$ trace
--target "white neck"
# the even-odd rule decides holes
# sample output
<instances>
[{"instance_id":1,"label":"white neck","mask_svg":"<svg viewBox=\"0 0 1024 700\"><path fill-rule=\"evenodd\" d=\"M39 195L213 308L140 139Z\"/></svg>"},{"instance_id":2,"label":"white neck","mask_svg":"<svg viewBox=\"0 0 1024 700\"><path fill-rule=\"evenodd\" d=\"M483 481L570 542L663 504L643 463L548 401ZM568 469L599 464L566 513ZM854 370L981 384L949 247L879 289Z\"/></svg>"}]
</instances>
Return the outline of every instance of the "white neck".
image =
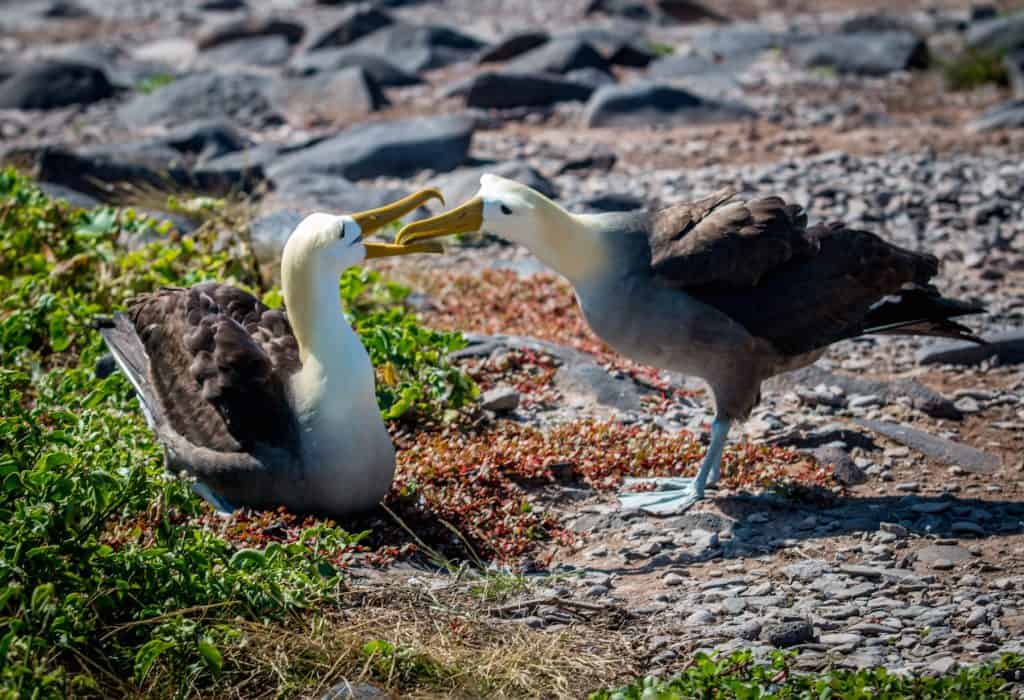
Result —
<instances>
[{"instance_id":1,"label":"white neck","mask_svg":"<svg viewBox=\"0 0 1024 700\"><path fill-rule=\"evenodd\" d=\"M567 278L575 285L592 279L606 270L610 263L606 242L599 232L591 223L589 215L575 215L554 204L543 213L537 230L528 243L528 247L543 262Z\"/></svg>"},{"instance_id":2,"label":"white neck","mask_svg":"<svg viewBox=\"0 0 1024 700\"><path fill-rule=\"evenodd\" d=\"M365 416L377 416L373 370L367 353L358 336L345 319L340 300L337 274L321 269L315 259L306 259L304 267L313 269L292 269L283 274L283 293L290 322L299 345L302 368L292 379L292 388L297 412L302 423L342 426L361 422Z\"/></svg>"}]
</instances>

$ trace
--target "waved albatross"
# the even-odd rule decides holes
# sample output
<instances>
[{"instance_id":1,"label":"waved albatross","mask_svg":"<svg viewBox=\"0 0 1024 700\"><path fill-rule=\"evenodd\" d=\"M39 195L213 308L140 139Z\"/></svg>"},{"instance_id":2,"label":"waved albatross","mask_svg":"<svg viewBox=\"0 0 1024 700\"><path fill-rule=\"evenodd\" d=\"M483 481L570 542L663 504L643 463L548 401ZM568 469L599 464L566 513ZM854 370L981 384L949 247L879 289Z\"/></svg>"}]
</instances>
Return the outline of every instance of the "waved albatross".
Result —
<instances>
[{"instance_id":1,"label":"waved albatross","mask_svg":"<svg viewBox=\"0 0 1024 700\"><path fill-rule=\"evenodd\" d=\"M223 512L239 507L272 508L283 506L294 512L340 516L374 507L389 489L395 469L395 452L376 402L373 366L358 336L345 320L339 296L339 275L369 258L418 252L442 252L437 242L407 246L363 242L364 237L433 198L442 199L437 190L424 190L383 207L349 216L315 213L306 217L288 237L280 265L285 309L269 309L247 291L211 281L188 288L167 288L133 299L126 313L116 313L100 330L118 365L134 385L148 422L163 447L167 470L195 476L194 490Z\"/></svg>"},{"instance_id":2,"label":"waved albatross","mask_svg":"<svg viewBox=\"0 0 1024 700\"><path fill-rule=\"evenodd\" d=\"M831 343L869 333L949 336L982 342L950 318L982 311L979 307L942 297L929 281L938 271L938 259L892 245L873 234L832 222L808 228L803 210L774 196L734 202L734 191L724 189L702 200L649 211L587 215L571 214L536 191L513 181L487 174L476 197L446 213L404 226L396 241L407 244L449 234L483 230L522 245L571 282L583 313L592 330L617 351L640 362L704 379L713 394L715 413L709 447L695 479L630 480L627 485L652 481L657 491L620 493L623 505L661 513L680 512L704 497L706 485L718 482L723 448L732 421L745 419L759 400L761 383L769 377L813 363Z\"/></svg>"}]
</instances>

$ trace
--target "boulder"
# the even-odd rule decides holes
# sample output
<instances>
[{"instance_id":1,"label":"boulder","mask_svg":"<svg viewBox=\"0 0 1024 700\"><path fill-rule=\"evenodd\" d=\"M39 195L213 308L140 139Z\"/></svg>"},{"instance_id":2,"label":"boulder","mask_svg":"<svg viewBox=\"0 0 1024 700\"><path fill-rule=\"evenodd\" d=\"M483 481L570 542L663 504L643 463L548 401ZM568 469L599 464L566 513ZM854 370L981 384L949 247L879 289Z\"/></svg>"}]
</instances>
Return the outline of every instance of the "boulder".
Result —
<instances>
[{"instance_id":1,"label":"boulder","mask_svg":"<svg viewBox=\"0 0 1024 700\"><path fill-rule=\"evenodd\" d=\"M353 49L385 58L406 72L414 73L442 67L470 59L483 48L483 42L448 27L433 25L414 25L403 23L396 23L377 31L350 45Z\"/></svg>"},{"instance_id":2,"label":"boulder","mask_svg":"<svg viewBox=\"0 0 1024 700\"><path fill-rule=\"evenodd\" d=\"M547 43L550 38L548 33L541 31L525 31L508 35L492 46L484 50L477 59L479 64L507 61L533 50Z\"/></svg>"},{"instance_id":3,"label":"boulder","mask_svg":"<svg viewBox=\"0 0 1024 700\"><path fill-rule=\"evenodd\" d=\"M87 105L112 97L116 92L102 69L83 63L62 60L41 62L22 67L5 79L0 85L0 109L46 110L73 105Z\"/></svg>"},{"instance_id":4,"label":"boulder","mask_svg":"<svg viewBox=\"0 0 1024 700\"><path fill-rule=\"evenodd\" d=\"M770 49L786 49L803 43L812 39L811 35L795 32L776 32L756 24L746 24L741 23L712 28L695 34L691 44L696 52L718 59L726 59L741 56L756 56Z\"/></svg>"},{"instance_id":5,"label":"boulder","mask_svg":"<svg viewBox=\"0 0 1024 700\"><path fill-rule=\"evenodd\" d=\"M634 195L623 193L607 193L605 194L583 197L572 200L566 207L571 211L585 213L601 213L633 211L647 207L646 201Z\"/></svg>"},{"instance_id":6,"label":"boulder","mask_svg":"<svg viewBox=\"0 0 1024 700\"><path fill-rule=\"evenodd\" d=\"M1017 330L996 335L987 339L986 346L964 341L939 342L924 348L917 353L918 364L926 365L933 364L976 365L986 360L997 358L1001 364L1017 364L1024 363L1024 331Z\"/></svg>"},{"instance_id":7,"label":"boulder","mask_svg":"<svg viewBox=\"0 0 1024 700\"><path fill-rule=\"evenodd\" d=\"M948 465L955 466L972 473L989 475L997 472L1003 463L998 455L984 452L975 448L948 440L911 427L885 421L862 419L854 419L855 423L917 451L931 458Z\"/></svg>"},{"instance_id":8,"label":"boulder","mask_svg":"<svg viewBox=\"0 0 1024 700\"><path fill-rule=\"evenodd\" d=\"M390 104L381 88L363 68L353 67L329 72L318 73L308 77L286 78L279 81L274 87L273 98L276 106L289 122L300 127L323 123L334 123L360 120L369 114Z\"/></svg>"},{"instance_id":9,"label":"boulder","mask_svg":"<svg viewBox=\"0 0 1024 700\"><path fill-rule=\"evenodd\" d=\"M85 43L71 45L59 53L59 60L91 66L103 72L109 81L116 89L131 90L148 78L175 73L173 67L161 61L143 60L136 60L119 47L104 43Z\"/></svg>"},{"instance_id":10,"label":"boulder","mask_svg":"<svg viewBox=\"0 0 1024 700\"><path fill-rule=\"evenodd\" d=\"M128 184L136 188L149 187L160 190L179 188L199 190L215 195L251 188L255 181L240 182L228 176L213 173L197 174L190 169L184 156L176 150L154 143L128 143L99 146L73 151L65 148L43 147L32 154L36 179L63 186L97 199L108 201L117 193L119 187Z\"/></svg>"},{"instance_id":11,"label":"boulder","mask_svg":"<svg viewBox=\"0 0 1024 700\"><path fill-rule=\"evenodd\" d=\"M965 44L969 47L999 53L1013 51L1024 47L1024 11L1013 14L993 18L973 24L968 30L965 37Z\"/></svg>"},{"instance_id":12,"label":"boulder","mask_svg":"<svg viewBox=\"0 0 1024 700\"><path fill-rule=\"evenodd\" d=\"M522 107L543 107L566 101L586 101L595 90L592 86L572 81L553 75L485 72L475 76L466 84L459 89L465 93L467 106L489 109L493 108L502 109Z\"/></svg>"},{"instance_id":13,"label":"boulder","mask_svg":"<svg viewBox=\"0 0 1024 700\"><path fill-rule=\"evenodd\" d=\"M285 37L278 35L271 35L239 39L221 44L202 52L201 57L206 64L214 67L224 65L277 66L287 63L292 53L292 47Z\"/></svg>"},{"instance_id":14,"label":"boulder","mask_svg":"<svg viewBox=\"0 0 1024 700\"><path fill-rule=\"evenodd\" d=\"M421 84L425 82L417 75L406 72L380 56L358 52L351 49L325 49L302 55L292 61L291 72L301 75L309 75L320 72L327 72L345 68L362 68L381 87L397 87Z\"/></svg>"},{"instance_id":15,"label":"boulder","mask_svg":"<svg viewBox=\"0 0 1024 700\"><path fill-rule=\"evenodd\" d=\"M474 129L473 120L457 116L437 116L357 125L321 142L283 157L270 168L269 173L275 180L285 175L308 173L329 174L355 180L384 176L407 177L428 168L436 172L448 172L465 163Z\"/></svg>"},{"instance_id":16,"label":"boulder","mask_svg":"<svg viewBox=\"0 0 1024 700\"><path fill-rule=\"evenodd\" d=\"M119 117L130 126L139 127L229 116L245 126L260 127L281 121L273 108L269 96L273 80L268 76L239 73L210 73L196 74L178 79L148 94L138 94L118 110Z\"/></svg>"},{"instance_id":17,"label":"boulder","mask_svg":"<svg viewBox=\"0 0 1024 700\"><path fill-rule=\"evenodd\" d=\"M796 63L805 68L828 67L838 72L870 76L881 76L897 71L924 68L928 66L928 53L926 43L915 34L905 31L892 31L880 33L860 33L829 35L796 47L791 54Z\"/></svg>"},{"instance_id":18,"label":"boulder","mask_svg":"<svg viewBox=\"0 0 1024 700\"><path fill-rule=\"evenodd\" d=\"M665 57L654 62L648 67L648 76L653 80L671 82L700 95L718 97L735 93L740 89L740 77L752 64L756 57L750 55L729 58L717 61L698 54Z\"/></svg>"},{"instance_id":19,"label":"boulder","mask_svg":"<svg viewBox=\"0 0 1024 700\"><path fill-rule=\"evenodd\" d=\"M200 161L216 158L245 149L249 143L230 122L223 120L202 120L185 124L171 130L159 139L159 142L181 153L193 156Z\"/></svg>"},{"instance_id":20,"label":"boulder","mask_svg":"<svg viewBox=\"0 0 1024 700\"><path fill-rule=\"evenodd\" d=\"M980 132L998 129L1013 128L1011 129L1024 128L1024 98L1019 99L1013 99L995 106L985 111L978 117L970 122L967 127L969 131Z\"/></svg>"},{"instance_id":21,"label":"boulder","mask_svg":"<svg viewBox=\"0 0 1024 700\"><path fill-rule=\"evenodd\" d=\"M727 121L754 117L754 113L746 106L703 98L685 90L670 85L655 83L635 83L624 86L610 86L602 88L594 93L587 105L583 117L583 124L590 127L647 126L661 125L680 126Z\"/></svg>"},{"instance_id":22,"label":"boulder","mask_svg":"<svg viewBox=\"0 0 1024 700\"><path fill-rule=\"evenodd\" d=\"M226 43L248 38L268 36L281 36L291 44L297 44L305 34L305 27L298 22L272 17L248 15L240 18L233 18L208 25L200 29L195 38L195 44L201 50L209 49Z\"/></svg>"},{"instance_id":23,"label":"boulder","mask_svg":"<svg viewBox=\"0 0 1024 700\"><path fill-rule=\"evenodd\" d=\"M394 20L389 14L371 6L356 6L347 11L341 19L331 22L329 27L318 33L310 40L309 49L313 51L328 48L344 47L380 29L394 24Z\"/></svg>"},{"instance_id":24,"label":"boulder","mask_svg":"<svg viewBox=\"0 0 1024 700\"><path fill-rule=\"evenodd\" d=\"M505 69L510 72L523 73L551 73L564 74L570 71L586 68L593 68L604 71L609 71L609 62L589 44L578 39L555 39L533 50L506 64Z\"/></svg>"}]
</instances>

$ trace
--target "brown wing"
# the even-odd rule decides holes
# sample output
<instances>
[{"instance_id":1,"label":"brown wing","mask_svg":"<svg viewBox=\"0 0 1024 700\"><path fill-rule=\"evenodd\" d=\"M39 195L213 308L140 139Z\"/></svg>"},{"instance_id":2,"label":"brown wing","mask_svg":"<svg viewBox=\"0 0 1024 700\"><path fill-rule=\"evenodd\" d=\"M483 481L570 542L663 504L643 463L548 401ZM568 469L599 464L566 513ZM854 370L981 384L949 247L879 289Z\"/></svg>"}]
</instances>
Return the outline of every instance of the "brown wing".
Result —
<instances>
[{"instance_id":1,"label":"brown wing","mask_svg":"<svg viewBox=\"0 0 1024 700\"><path fill-rule=\"evenodd\" d=\"M812 253L816 243L806 234L806 217L800 206L788 205L777 196L742 202L731 202L734 191L726 189L694 203L674 205L652 214L650 242L653 268L656 274L669 284L682 288L710 283L743 286L756 285L763 276L794 257Z\"/></svg>"},{"instance_id":2,"label":"brown wing","mask_svg":"<svg viewBox=\"0 0 1024 700\"><path fill-rule=\"evenodd\" d=\"M649 228L653 271L660 282L683 290L742 324L753 335L770 341L783 355L800 355L844 339L870 332L940 335L972 339L968 330L947 319L981 309L944 298L927 282L938 272L938 259L894 246L873 234L835 223L806 228L806 217L802 209L775 196L731 203L732 191L724 190L696 203L671 207L654 213Z\"/></svg>"},{"instance_id":3,"label":"brown wing","mask_svg":"<svg viewBox=\"0 0 1024 700\"><path fill-rule=\"evenodd\" d=\"M189 289L165 289L136 299L128 313L149 357L149 381L168 424L192 445L220 452L252 452L258 445L294 450L298 447L297 429L285 386L289 376L300 368L298 348L284 311L270 310L251 295L229 285L208 282Z\"/></svg>"}]
</instances>

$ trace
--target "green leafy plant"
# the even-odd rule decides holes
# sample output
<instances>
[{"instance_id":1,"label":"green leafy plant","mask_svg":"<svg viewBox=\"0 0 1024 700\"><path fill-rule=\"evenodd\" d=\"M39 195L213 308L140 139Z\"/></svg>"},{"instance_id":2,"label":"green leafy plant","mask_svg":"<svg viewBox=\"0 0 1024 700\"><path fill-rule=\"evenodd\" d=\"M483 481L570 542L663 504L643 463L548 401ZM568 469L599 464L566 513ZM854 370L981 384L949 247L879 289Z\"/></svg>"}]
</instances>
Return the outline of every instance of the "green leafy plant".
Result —
<instances>
[{"instance_id":1,"label":"green leafy plant","mask_svg":"<svg viewBox=\"0 0 1024 700\"><path fill-rule=\"evenodd\" d=\"M669 680L648 677L621 688L596 692L590 695L590 700L688 700L693 697L720 700L818 700L822 699L869 700L1007 700L1011 698L1008 681L1017 678L1024 659L1009 654L993 665L961 671L954 675L938 677L924 675L910 676L893 674L883 668L859 670L834 670L815 675L798 674L791 668L792 656L777 651L767 663L756 662L750 652L738 652L728 656L714 657L698 653L693 662L681 675Z\"/></svg>"},{"instance_id":2,"label":"green leafy plant","mask_svg":"<svg viewBox=\"0 0 1024 700\"><path fill-rule=\"evenodd\" d=\"M988 84L993 84L1005 88L1009 83L1009 77L1002 53L977 49L965 49L962 53L951 59L941 64L946 83L949 88L955 90L970 90Z\"/></svg>"}]
</instances>

